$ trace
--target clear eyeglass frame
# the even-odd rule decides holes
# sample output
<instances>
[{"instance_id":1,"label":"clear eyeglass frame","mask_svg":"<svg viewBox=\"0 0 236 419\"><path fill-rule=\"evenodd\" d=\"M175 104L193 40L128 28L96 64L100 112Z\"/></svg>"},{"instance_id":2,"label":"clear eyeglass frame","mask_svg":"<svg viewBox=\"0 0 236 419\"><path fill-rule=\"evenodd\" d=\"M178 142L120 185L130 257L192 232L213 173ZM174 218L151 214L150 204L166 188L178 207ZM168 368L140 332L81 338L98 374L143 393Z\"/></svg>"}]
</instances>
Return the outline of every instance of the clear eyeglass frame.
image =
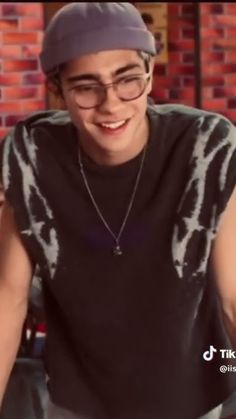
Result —
<instances>
[{"instance_id":1,"label":"clear eyeglass frame","mask_svg":"<svg viewBox=\"0 0 236 419\"><path fill-rule=\"evenodd\" d=\"M79 108L84 109L89 109L96 108L100 106L106 101L107 93L107 89L112 87L115 91L119 99L126 102L130 101L135 100L142 96L149 82L151 76L150 73L144 73L146 74L129 75L111 83L104 84L100 83L86 83L73 86L69 90L72 94L74 102Z\"/></svg>"}]
</instances>

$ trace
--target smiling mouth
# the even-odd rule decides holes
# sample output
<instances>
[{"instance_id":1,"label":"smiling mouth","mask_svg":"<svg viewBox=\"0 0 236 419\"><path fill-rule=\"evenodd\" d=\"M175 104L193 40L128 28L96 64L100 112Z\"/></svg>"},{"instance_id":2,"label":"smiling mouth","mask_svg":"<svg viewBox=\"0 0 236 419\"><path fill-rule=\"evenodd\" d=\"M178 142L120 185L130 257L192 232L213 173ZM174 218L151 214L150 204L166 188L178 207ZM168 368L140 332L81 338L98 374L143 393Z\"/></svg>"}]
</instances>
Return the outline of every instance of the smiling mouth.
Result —
<instances>
[{"instance_id":1,"label":"smiling mouth","mask_svg":"<svg viewBox=\"0 0 236 419\"><path fill-rule=\"evenodd\" d=\"M116 122L106 122L98 123L97 125L102 128L105 129L112 130L110 131L115 131L125 126L128 121L129 121L128 119L124 119Z\"/></svg>"}]
</instances>

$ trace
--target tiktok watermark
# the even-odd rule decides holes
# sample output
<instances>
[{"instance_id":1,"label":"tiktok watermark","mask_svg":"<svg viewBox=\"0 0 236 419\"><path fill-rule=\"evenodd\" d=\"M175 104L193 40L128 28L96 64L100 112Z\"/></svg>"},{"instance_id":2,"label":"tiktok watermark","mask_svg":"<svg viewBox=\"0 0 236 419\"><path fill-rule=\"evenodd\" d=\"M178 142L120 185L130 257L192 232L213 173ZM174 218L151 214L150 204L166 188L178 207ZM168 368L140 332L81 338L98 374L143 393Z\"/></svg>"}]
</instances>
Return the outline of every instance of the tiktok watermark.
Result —
<instances>
[{"instance_id":1,"label":"tiktok watermark","mask_svg":"<svg viewBox=\"0 0 236 419\"><path fill-rule=\"evenodd\" d=\"M236 351L229 349L217 349L212 345L210 345L209 350L205 351L202 356L204 360L209 362L209 361L213 360L214 357L216 353L218 353L221 359L236 359ZM228 372L236 372L236 366L232 365L222 365L219 367L219 371L224 374Z\"/></svg>"},{"instance_id":2,"label":"tiktok watermark","mask_svg":"<svg viewBox=\"0 0 236 419\"><path fill-rule=\"evenodd\" d=\"M219 371L224 374L224 373L231 372L236 372L236 366L230 365L222 365L219 367Z\"/></svg>"},{"instance_id":3,"label":"tiktok watermark","mask_svg":"<svg viewBox=\"0 0 236 419\"><path fill-rule=\"evenodd\" d=\"M213 345L210 345L209 350L204 352L203 355L204 360L209 361L211 361L213 359L214 355L214 353L218 352L217 351L216 347L215 349Z\"/></svg>"},{"instance_id":4,"label":"tiktok watermark","mask_svg":"<svg viewBox=\"0 0 236 419\"><path fill-rule=\"evenodd\" d=\"M208 350L203 353L203 357L205 361L210 361L214 358L214 354L217 353L219 353L221 358L224 359L236 359L236 351L234 351L230 349L221 349L217 350L213 345L210 345L209 350Z\"/></svg>"}]
</instances>

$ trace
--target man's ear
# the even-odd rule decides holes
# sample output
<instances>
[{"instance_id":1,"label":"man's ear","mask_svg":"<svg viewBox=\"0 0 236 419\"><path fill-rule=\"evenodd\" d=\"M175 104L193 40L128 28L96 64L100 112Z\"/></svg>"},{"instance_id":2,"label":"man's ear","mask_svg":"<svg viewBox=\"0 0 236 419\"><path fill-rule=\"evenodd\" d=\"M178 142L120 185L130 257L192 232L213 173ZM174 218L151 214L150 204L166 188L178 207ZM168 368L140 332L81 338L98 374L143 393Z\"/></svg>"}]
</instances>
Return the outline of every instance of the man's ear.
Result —
<instances>
[{"instance_id":1,"label":"man's ear","mask_svg":"<svg viewBox=\"0 0 236 419\"><path fill-rule=\"evenodd\" d=\"M47 79L46 84L47 91L51 93L54 97L54 99L56 103L56 108L61 110L65 110L67 109L66 106L65 101L63 97L63 93L57 84L50 80L48 80Z\"/></svg>"},{"instance_id":2,"label":"man's ear","mask_svg":"<svg viewBox=\"0 0 236 419\"><path fill-rule=\"evenodd\" d=\"M150 64L149 62L150 68L150 72L153 73L154 68L156 59L155 55L154 57L153 55L150 59Z\"/></svg>"},{"instance_id":3,"label":"man's ear","mask_svg":"<svg viewBox=\"0 0 236 419\"><path fill-rule=\"evenodd\" d=\"M153 80L153 73L155 65L155 57L151 57L149 64L150 79L147 87L147 92L149 95L152 90Z\"/></svg>"},{"instance_id":4,"label":"man's ear","mask_svg":"<svg viewBox=\"0 0 236 419\"><path fill-rule=\"evenodd\" d=\"M58 109L63 110L67 110L66 104L64 99L61 95L57 97Z\"/></svg>"}]
</instances>

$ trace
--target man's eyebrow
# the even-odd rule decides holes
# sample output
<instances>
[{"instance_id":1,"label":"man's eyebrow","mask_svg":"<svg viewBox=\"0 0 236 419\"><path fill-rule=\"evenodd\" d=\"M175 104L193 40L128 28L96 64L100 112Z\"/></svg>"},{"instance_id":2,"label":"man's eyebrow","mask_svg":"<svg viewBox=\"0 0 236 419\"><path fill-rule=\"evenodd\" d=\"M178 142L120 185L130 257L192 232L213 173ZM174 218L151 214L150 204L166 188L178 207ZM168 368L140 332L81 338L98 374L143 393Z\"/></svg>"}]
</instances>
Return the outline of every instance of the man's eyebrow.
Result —
<instances>
[{"instance_id":1,"label":"man's eyebrow","mask_svg":"<svg viewBox=\"0 0 236 419\"><path fill-rule=\"evenodd\" d=\"M141 69L141 68L140 64L136 63L132 63L118 69L113 73L113 77L124 73L124 72L135 69Z\"/></svg>"},{"instance_id":2,"label":"man's eyebrow","mask_svg":"<svg viewBox=\"0 0 236 419\"><path fill-rule=\"evenodd\" d=\"M95 73L84 73L84 74L72 76L67 78L67 82L73 82L85 80L89 80L99 82L101 81L101 77L99 74ZM137 63L133 63L135 64L129 64L123 67L119 68L112 73L113 78L114 77L122 74L130 70L136 69L141 69L141 66Z\"/></svg>"}]
</instances>

